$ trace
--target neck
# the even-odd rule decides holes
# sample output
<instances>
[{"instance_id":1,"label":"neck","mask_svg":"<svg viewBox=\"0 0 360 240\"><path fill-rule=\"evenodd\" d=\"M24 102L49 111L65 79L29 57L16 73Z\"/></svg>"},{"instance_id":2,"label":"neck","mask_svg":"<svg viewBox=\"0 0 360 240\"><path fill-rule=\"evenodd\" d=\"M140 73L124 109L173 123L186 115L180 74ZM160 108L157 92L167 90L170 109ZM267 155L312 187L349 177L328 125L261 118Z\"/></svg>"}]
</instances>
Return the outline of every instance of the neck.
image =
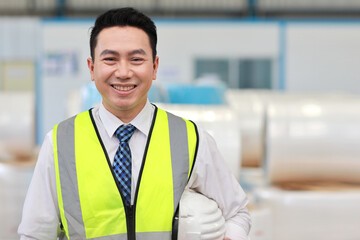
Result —
<instances>
[{"instance_id":1,"label":"neck","mask_svg":"<svg viewBox=\"0 0 360 240\"><path fill-rule=\"evenodd\" d=\"M135 113L131 112L127 113L125 112L121 112L121 114L117 114L113 113L114 115L120 119L123 123L127 124L131 122L139 113L140 112Z\"/></svg>"},{"instance_id":2,"label":"neck","mask_svg":"<svg viewBox=\"0 0 360 240\"><path fill-rule=\"evenodd\" d=\"M103 101L103 104L105 108L106 109L118 118L124 123L127 124L129 123L142 111L146 104L146 102L140 105L135 108L123 109L113 108L109 106L105 103Z\"/></svg>"}]
</instances>

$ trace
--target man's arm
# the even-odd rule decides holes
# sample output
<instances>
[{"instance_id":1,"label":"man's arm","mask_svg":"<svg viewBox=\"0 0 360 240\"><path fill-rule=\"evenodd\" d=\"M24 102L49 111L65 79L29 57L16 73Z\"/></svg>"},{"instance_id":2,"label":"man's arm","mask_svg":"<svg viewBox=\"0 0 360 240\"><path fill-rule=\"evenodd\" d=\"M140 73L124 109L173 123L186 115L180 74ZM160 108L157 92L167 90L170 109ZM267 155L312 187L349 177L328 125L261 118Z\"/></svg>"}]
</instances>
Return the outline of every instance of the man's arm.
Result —
<instances>
[{"instance_id":1,"label":"man's arm","mask_svg":"<svg viewBox=\"0 0 360 240\"><path fill-rule=\"evenodd\" d=\"M57 228L59 224L59 212L57 202L57 197L55 175L53 152L52 135L52 131L47 134L40 151L38 159L30 185L28 190L23 209L22 221L18 229L18 233L22 240L31 239L57 239Z\"/></svg>"},{"instance_id":2,"label":"man's arm","mask_svg":"<svg viewBox=\"0 0 360 240\"><path fill-rule=\"evenodd\" d=\"M251 219L247 207L248 201L246 195L238 182L229 170L220 153L213 138L206 132L200 128L199 131L199 147L196 161L192 175L187 187L201 193L211 199L215 200L221 209L226 222L226 228L225 239L234 240L247 240L251 225Z\"/></svg>"}]
</instances>

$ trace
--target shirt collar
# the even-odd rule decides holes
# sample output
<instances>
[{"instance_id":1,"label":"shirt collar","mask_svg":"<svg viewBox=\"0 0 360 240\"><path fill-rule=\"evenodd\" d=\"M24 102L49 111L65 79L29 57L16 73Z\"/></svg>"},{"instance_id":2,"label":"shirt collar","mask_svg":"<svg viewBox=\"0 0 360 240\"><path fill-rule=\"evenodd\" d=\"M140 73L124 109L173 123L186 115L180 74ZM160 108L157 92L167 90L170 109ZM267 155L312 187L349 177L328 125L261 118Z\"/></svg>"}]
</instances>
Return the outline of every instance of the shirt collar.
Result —
<instances>
[{"instance_id":1,"label":"shirt collar","mask_svg":"<svg viewBox=\"0 0 360 240\"><path fill-rule=\"evenodd\" d=\"M141 111L130 123L135 126L137 130L138 130L142 133L147 137L150 129L153 116L155 107L147 100L147 101L144 107ZM106 109L102 103L101 102L99 109L99 117L104 126L105 129L110 138L113 136L118 127L125 123L122 122L122 121Z\"/></svg>"}]
</instances>

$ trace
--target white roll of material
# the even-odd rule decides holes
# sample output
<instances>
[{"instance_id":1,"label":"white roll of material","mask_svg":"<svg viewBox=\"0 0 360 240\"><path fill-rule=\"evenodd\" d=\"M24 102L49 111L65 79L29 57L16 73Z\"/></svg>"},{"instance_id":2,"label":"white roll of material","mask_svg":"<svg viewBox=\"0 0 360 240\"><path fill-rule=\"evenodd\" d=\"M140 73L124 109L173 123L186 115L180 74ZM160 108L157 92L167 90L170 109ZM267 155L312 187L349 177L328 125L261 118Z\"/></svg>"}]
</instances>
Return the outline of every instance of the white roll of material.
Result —
<instances>
[{"instance_id":1,"label":"white roll of material","mask_svg":"<svg viewBox=\"0 0 360 240\"><path fill-rule=\"evenodd\" d=\"M176 104L155 104L159 107L174 114L193 121L208 132L215 140L220 152L222 155L229 168L238 180L241 164L241 135L236 115L233 110L226 106L214 105L191 105L187 104L182 105Z\"/></svg>"},{"instance_id":2,"label":"white roll of material","mask_svg":"<svg viewBox=\"0 0 360 240\"><path fill-rule=\"evenodd\" d=\"M35 143L35 106L33 93L23 92L0 92L0 110L1 108L0 117L0 160L12 160L22 158L28 158L32 156Z\"/></svg>"},{"instance_id":3,"label":"white roll of material","mask_svg":"<svg viewBox=\"0 0 360 240\"><path fill-rule=\"evenodd\" d=\"M231 89L226 90L226 99L227 103L237 114L242 135L242 166L247 167L256 167L263 166L265 137L265 122L268 105L274 102L286 103L290 102L309 101L314 100L318 101L323 99L325 101L339 101L356 99L356 95L344 94L330 92L324 93L315 92L311 93L291 92L292 93L287 92L270 90L253 90Z\"/></svg>"},{"instance_id":4,"label":"white roll of material","mask_svg":"<svg viewBox=\"0 0 360 240\"><path fill-rule=\"evenodd\" d=\"M264 146L263 148L264 140L264 121L266 105L266 99L270 96L275 95L275 92L259 90L253 90L228 89L226 92L226 100L229 106L236 112L238 119L241 133L242 153L242 167L257 167L262 165L263 154Z\"/></svg>"},{"instance_id":5,"label":"white roll of material","mask_svg":"<svg viewBox=\"0 0 360 240\"><path fill-rule=\"evenodd\" d=\"M302 240L306 239L327 240L354 240L359 239L360 233L359 222L360 224L360 188L323 188L319 187L315 189L317 191L307 190L298 191L290 190L285 190L275 187L269 188L260 188L253 192L258 202L271 208L273 240Z\"/></svg>"},{"instance_id":6,"label":"white roll of material","mask_svg":"<svg viewBox=\"0 0 360 240\"><path fill-rule=\"evenodd\" d=\"M266 123L266 154L265 171L269 182L273 183L293 181L343 181L356 183L360 183L360 150L359 146L360 138L360 102L359 98L347 97L329 97L307 98L302 97L296 100L286 101L274 101L268 104Z\"/></svg>"},{"instance_id":7,"label":"white roll of material","mask_svg":"<svg viewBox=\"0 0 360 240\"><path fill-rule=\"evenodd\" d=\"M180 201L179 220L179 231L178 236L179 240L222 240L224 236L225 232L225 220L216 202L200 194L189 190L185 190Z\"/></svg>"}]
</instances>

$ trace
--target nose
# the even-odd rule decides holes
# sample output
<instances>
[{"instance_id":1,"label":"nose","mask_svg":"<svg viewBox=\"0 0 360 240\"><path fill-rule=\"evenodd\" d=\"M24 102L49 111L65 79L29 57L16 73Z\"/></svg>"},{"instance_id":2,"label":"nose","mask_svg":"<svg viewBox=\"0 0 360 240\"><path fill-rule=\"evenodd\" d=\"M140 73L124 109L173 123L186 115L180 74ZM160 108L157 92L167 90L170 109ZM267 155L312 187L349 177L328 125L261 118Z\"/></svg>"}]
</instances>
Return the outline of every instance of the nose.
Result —
<instances>
[{"instance_id":1,"label":"nose","mask_svg":"<svg viewBox=\"0 0 360 240\"><path fill-rule=\"evenodd\" d=\"M121 79L128 79L132 77L133 72L130 66L130 64L125 61L119 61L116 67L115 76L115 77Z\"/></svg>"}]
</instances>

